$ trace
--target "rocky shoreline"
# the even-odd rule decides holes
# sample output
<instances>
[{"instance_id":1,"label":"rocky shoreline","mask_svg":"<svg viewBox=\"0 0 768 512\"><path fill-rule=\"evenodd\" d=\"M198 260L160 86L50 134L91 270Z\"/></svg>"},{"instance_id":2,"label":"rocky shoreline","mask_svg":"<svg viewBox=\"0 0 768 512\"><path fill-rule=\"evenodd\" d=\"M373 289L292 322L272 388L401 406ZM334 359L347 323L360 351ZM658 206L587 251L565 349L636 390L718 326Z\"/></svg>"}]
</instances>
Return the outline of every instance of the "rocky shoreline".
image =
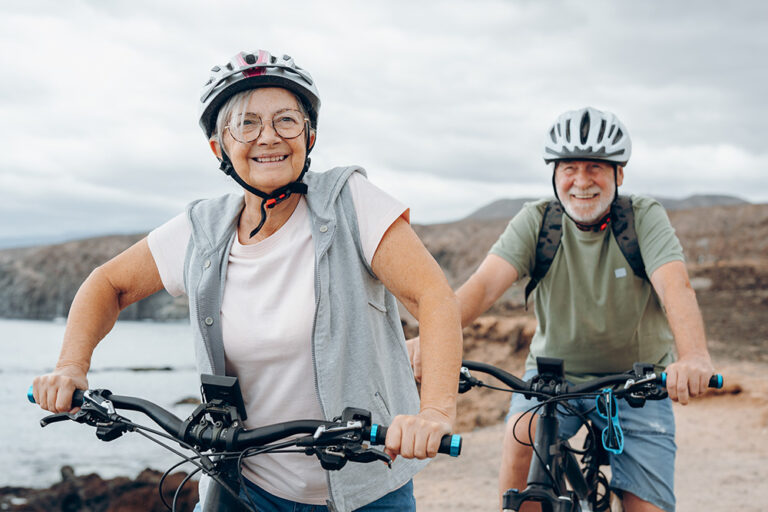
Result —
<instances>
[{"instance_id":1,"label":"rocky shoreline","mask_svg":"<svg viewBox=\"0 0 768 512\"><path fill-rule=\"evenodd\" d=\"M121 477L105 480L95 473L84 475L76 475L71 467L64 465L61 469L62 480L48 488L42 489L15 487L0 487L0 510L15 512L49 512L55 510L65 512L162 512L167 511L158 492L158 486L163 473L146 468L134 479ZM197 485L193 482L184 486L177 499L177 511L182 512L191 512L198 500ZM175 491L187 475L181 471L170 475L165 479L163 496L169 504L173 501Z\"/></svg>"}]
</instances>

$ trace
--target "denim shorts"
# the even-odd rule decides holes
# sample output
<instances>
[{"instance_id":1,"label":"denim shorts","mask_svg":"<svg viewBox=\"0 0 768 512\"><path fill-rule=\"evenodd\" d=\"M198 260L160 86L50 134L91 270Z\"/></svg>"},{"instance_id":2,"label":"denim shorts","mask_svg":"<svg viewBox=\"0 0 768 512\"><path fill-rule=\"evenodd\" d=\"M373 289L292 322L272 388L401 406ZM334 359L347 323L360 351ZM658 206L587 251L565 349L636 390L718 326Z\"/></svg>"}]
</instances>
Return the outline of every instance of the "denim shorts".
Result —
<instances>
[{"instance_id":1,"label":"denim shorts","mask_svg":"<svg viewBox=\"0 0 768 512\"><path fill-rule=\"evenodd\" d=\"M246 479L246 489L241 489L241 497L245 498L246 490L260 512L325 512L329 510L327 506L298 503L275 496L262 489ZM362 512L416 512L416 506L413 491L413 482L409 481L408 483L377 500L356 510ZM198 503L193 512L200 512L202 506Z\"/></svg>"},{"instance_id":2,"label":"denim shorts","mask_svg":"<svg viewBox=\"0 0 768 512\"><path fill-rule=\"evenodd\" d=\"M676 446L674 439L675 433L675 424L671 401L669 398L658 401L647 401L643 408L633 408L623 399L617 401L619 421L624 434L624 448L621 454L609 454L612 477L610 485L613 490L630 492L641 499L647 501L668 512L675 511L675 501L673 481ZM595 398L569 400L570 405L587 416L601 431L606 427L606 420L595 411L586 413L595 406ZM581 421L578 416L563 414L560 407L558 417L560 424L560 438L569 439L580 429ZM507 421L513 415L525 412L539 403L536 399L526 399L522 394L514 393L511 400ZM522 379L527 380L537 374L536 370L528 370Z\"/></svg>"}]
</instances>

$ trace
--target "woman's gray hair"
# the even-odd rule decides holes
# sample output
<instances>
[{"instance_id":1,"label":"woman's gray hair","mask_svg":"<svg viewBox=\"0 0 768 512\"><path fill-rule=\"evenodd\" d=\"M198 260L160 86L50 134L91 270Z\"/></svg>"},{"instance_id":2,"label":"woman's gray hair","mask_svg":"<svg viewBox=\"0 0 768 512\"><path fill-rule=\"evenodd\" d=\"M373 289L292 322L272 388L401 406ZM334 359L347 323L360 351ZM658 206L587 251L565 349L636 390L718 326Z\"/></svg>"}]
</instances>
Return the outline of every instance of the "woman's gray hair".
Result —
<instances>
[{"instance_id":1,"label":"woman's gray hair","mask_svg":"<svg viewBox=\"0 0 768 512\"><path fill-rule=\"evenodd\" d=\"M233 117L241 117L245 113L251 96L256 89L248 89L232 96L220 109L217 115L215 129L214 128L215 139L224 150L223 136L226 126ZM290 91L289 92L294 96L298 105L298 109L305 118L309 117L306 108L299 97Z\"/></svg>"}]
</instances>

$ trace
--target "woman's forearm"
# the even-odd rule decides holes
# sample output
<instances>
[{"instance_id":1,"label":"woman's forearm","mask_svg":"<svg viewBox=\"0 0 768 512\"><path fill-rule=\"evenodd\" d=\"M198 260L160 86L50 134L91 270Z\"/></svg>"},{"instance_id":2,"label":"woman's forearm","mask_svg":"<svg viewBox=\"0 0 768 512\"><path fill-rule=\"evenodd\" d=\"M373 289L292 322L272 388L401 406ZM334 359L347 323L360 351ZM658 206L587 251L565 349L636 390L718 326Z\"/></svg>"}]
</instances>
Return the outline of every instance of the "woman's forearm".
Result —
<instances>
[{"instance_id":1,"label":"woman's forearm","mask_svg":"<svg viewBox=\"0 0 768 512\"><path fill-rule=\"evenodd\" d=\"M456 401L458 393L458 380L462 354L462 337L460 321L460 310L458 301L453 293L448 289L437 294L425 296L419 303L419 324L422 360L421 401L421 410L430 409L443 413L450 422L454 421L456 413Z\"/></svg>"},{"instance_id":2,"label":"woman's forearm","mask_svg":"<svg viewBox=\"0 0 768 512\"><path fill-rule=\"evenodd\" d=\"M56 367L60 368L66 366L79 366L85 373L89 369L92 354L96 346L113 327L119 315L120 309L120 295L111 284L100 266L83 282L76 295L70 308L61 351Z\"/></svg>"}]
</instances>

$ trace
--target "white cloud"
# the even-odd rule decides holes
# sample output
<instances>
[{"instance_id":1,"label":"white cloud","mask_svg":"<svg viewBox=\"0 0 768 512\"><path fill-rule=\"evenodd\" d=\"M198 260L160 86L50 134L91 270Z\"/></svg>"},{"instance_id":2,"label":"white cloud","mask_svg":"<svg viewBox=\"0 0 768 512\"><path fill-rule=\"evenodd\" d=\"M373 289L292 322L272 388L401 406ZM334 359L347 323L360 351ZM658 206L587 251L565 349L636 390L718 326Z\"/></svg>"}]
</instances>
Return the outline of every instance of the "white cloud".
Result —
<instances>
[{"instance_id":1,"label":"white cloud","mask_svg":"<svg viewBox=\"0 0 768 512\"><path fill-rule=\"evenodd\" d=\"M69 218L92 219L111 201L123 210L141 210L129 224L147 230L191 199L230 190L234 187L218 170L197 124L196 100L208 69L241 49L265 48L290 54L316 77L323 100L318 144L313 155L315 169L357 163L368 169L372 180L411 206L415 223L453 220L497 198L549 194L549 176L539 154L545 128L561 111L589 104L616 112L628 126L636 145L625 187L652 194L729 193L755 201L768 201L758 173L766 164L763 126L767 111L763 90L768 71L761 63L768 47L762 26L768 7L756 0L723 8L720 2L666 3L663 17L652 4L595 0L588 9L580 1L451 1L436 3L311 2L307 0L283 4L240 0L156 2L144 0L7 3L0 8L0 63L6 74L0 89L0 140L0 204L16 221L1 226L0 232L70 230ZM100 215L93 229L124 231L127 215ZM29 220L48 203L68 212L42 222Z\"/></svg>"}]
</instances>

